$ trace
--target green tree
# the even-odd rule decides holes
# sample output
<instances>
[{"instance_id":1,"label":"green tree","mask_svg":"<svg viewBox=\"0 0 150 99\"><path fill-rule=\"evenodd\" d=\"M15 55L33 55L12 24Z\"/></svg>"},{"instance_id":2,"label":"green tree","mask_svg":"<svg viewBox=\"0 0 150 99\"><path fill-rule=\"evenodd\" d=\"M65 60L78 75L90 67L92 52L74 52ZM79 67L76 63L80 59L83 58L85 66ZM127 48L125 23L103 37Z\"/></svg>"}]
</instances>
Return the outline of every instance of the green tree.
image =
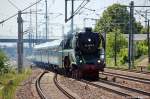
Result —
<instances>
[{"instance_id":1,"label":"green tree","mask_svg":"<svg viewBox=\"0 0 150 99\"><path fill-rule=\"evenodd\" d=\"M95 31L102 33L100 32L107 32L105 33L112 32L115 28L120 29L121 32L126 34L130 32L129 29L129 15L130 15L128 10L127 9L124 5L116 4L114 4L110 6L103 12L102 18L101 16L97 23L95 29ZM135 17L134 19L134 25L133 25L135 33L141 33L141 29L144 27L140 24L142 23L136 22Z\"/></svg>"},{"instance_id":2,"label":"green tree","mask_svg":"<svg viewBox=\"0 0 150 99\"><path fill-rule=\"evenodd\" d=\"M127 42L127 41L123 35L120 31L119 29L115 30L114 30L107 35L106 48L106 55L108 55L108 57L113 57L115 52L115 34L116 36L116 46L117 50L116 48L117 54L119 53L121 49L126 48L127 48L128 43Z\"/></svg>"}]
</instances>

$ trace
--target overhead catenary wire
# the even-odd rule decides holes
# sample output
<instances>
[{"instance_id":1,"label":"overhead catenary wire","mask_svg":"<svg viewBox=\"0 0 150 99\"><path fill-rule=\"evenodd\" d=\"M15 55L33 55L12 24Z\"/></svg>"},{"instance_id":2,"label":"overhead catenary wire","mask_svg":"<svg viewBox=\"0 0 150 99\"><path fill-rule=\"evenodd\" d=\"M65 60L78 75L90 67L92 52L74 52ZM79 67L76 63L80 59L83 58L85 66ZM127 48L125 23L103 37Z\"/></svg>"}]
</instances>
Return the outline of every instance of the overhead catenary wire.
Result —
<instances>
[{"instance_id":1,"label":"overhead catenary wire","mask_svg":"<svg viewBox=\"0 0 150 99\"><path fill-rule=\"evenodd\" d=\"M22 12L30 8L38 3L42 1L43 0L40 0L34 3L22 10L20 11ZM16 16L17 15L19 14L17 13L9 17L4 20L0 21L0 25L1 24Z\"/></svg>"},{"instance_id":2,"label":"overhead catenary wire","mask_svg":"<svg viewBox=\"0 0 150 99\"><path fill-rule=\"evenodd\" d=\"M84 8L88 4L89 1L87 1L84 5L83 4L79 6L76 11L74 11L74 15L78 14L81 9ZM82 5L83 5L83 6Z\"/></svg>"},{"instance_id":3,"label":"overhead catenary wire","mask_svg":"<svg viewBox=\"0 0 150 99\"><path fill-rule=\"evenodd\" d=\"M86 0L83 0L76 10L75 9L74 13L78 11L80 8L81 6L82 8L82 6Z\"/></svg>"},{"instance_id":4,"label":"overhead catenary wire","mask_svg":"<svg viewBox=\"0 0 150 99\"><path fill-rule=\"evenodd\" d=\"M82 2L74 12L74 13L78 12L81 8L83 8L85 7L81 5L83 5L85 1L88 1L85 3L90 2L88 0L83 0Z\"/></svg>"},{"instance_id":5,"label":"overhead catenary wire","mask_svg":"<svg viewBox=\"0 0 150 99\"><path fill-rule=\"evenodd\" d=\"M79 5L79 7L74 12L72 16L71 16L67 19L68 22L70 19L72 19L74 16L78 14L82 8L84 8L88 4L89 0L83 5L84 1L87 1L85 0ZM83 6L82 5L83 5Z\"/></svg>"},{"instance_id":6,"label":"overhead catenary wire","mask_svg":"<svg viewBox=\"0 0 150 99\"><path fill-rule=\"evenodd\" d=\"M9 0L8 1L9 3L18 10L20 10L16 5Z\"/></svg>"},{"instance_id":7,"label":"overhead catenary wire","mask_svg":"<svg viewBox=\"0 0 150 99\"><path fill-rule=\"evenodd\" d=\"M144 18L146 18L146 16L142 14L137 10L135 10L137 13L138 14ZM150 20L150 19L147 18L147 20Z\"/></svg>"}]
</instances>

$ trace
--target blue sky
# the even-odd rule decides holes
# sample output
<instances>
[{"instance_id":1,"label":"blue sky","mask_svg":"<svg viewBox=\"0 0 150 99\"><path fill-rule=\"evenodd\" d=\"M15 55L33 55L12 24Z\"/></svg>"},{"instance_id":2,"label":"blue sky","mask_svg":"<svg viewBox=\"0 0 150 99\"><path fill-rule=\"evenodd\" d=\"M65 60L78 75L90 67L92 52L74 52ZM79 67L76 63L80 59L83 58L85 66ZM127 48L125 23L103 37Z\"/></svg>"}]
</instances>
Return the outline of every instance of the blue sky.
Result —
<instances>
[{"instance_id":1,"label":"blue sky","mask_svg":"<svg viewBox=\"0 0 150 99\"><path fill-rule=\"evenodd\" d=\"M63 15L60 16L56 18L57 14L51 15L49 17L49 23L57 23L65 25L65 31L66 33L69 29L70 22L65 23L64 20L64 2L66 0L48 0L48 12L51 13L62 13ZM128 5L129 4L131 0L90 0L86 7L92 9L96 10L96 13L101 15L102 13L106 8L114 3L119 3ZM0 26L0 36L17 36L17 22L16 18L18 17L15 17L1 25ZM8 1L8 0L1 0L0 3L0 21L16 13L17 13L17 9L12 6ZM83 13L79 15L77 15L74 17L75 25L76 26L80 28L83 28L83 19L86 18L98 18L101 16L98 16L93 12L83 9L81 12ZM12 2L20 9L23 9L31 4L37 0L10 0ZM49 26L49 31L51 31L54 33L51 35L60 35L61 30L60 32L61 27L53 27ZM132 0L135 1L135 5L149 5L150 3L150 1L148 0ZM86 21L86 26L94 26L95 22L90 20ZM44 9L44 0L39 4L38 5L38 9ZM29 15L23 15L23 19L26 21L29 21ZM33 23L32 22L33 28L35 25L35 15L32 15L32 19ZM39 21L37 22L43 22L44 20L44 16L39 16ZM26 30L29 25L29 23L25 22L24 25L24 30ZM82 2L78 0L76 1L75 2L75 8ZM39 28L39 32L43 32L44 29L44 25ZM137 16L136 17L138 21L143 20L141 17ZM31 10L35 10L35 6L31 8ZM145 9L143 8L139 8L143 10ZM58 31L55 31L56 30Z\"/></svg>"}]
</instances>

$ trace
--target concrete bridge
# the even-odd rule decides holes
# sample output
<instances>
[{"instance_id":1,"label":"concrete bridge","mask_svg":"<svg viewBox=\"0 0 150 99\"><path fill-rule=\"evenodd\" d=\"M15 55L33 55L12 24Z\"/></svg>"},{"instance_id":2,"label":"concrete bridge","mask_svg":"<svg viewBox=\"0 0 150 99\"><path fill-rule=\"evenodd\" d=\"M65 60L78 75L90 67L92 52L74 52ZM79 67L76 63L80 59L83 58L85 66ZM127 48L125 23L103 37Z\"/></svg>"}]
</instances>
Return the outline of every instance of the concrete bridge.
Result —
<instances>
[{"instance_id":1,"label":"concrete bridge","mask_svg":"<svg viewBox=\"0 0 150 99\"><path fill-rule=\"evenodd\" d=\"M48 40L44 39L23 39L23 42L26 43L44 43L42 42L57 40L55 39L46 39ZM18 39L10 39L2 38L4 39L0 39L0 43L17 43Z\"/></svg>"}]
</instances>

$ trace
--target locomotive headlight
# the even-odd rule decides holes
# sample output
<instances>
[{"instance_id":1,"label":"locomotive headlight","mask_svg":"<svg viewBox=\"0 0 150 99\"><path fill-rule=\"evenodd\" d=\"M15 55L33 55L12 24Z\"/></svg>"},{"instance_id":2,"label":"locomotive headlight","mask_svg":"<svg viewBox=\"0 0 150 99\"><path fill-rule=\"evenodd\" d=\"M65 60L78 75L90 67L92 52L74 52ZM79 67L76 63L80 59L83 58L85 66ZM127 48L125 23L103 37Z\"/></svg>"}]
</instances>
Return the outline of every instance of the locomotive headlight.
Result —
<instances>
[{"instance_id":1,"label":"locomotive headlight","mask_svg":"<svg viewBox=\"0 0 150 99\"><path fill-rule=\"evenodd\" d=\"M99 60L96 62L100 63L102 61Z\"/></svg>"},{"instance_id":2,"label":"locomotive headlight","mask_svg":"<svg viewBox=\"0 0 150 99\"><path fill-rule=\"evenodd\" d=\"M82 60L78 61L81 63L82 63Z\"/></svg>"},{"instance_id":3,"label":"locomotive headlight","mask_svg":"<svg viewBox=\"0 0 150 99\"><path fill-rule=\"evenodd\" d=\"M88 41L91 42L91 40L92 39L88 38Z\"/></svg>"}]
</instances>

